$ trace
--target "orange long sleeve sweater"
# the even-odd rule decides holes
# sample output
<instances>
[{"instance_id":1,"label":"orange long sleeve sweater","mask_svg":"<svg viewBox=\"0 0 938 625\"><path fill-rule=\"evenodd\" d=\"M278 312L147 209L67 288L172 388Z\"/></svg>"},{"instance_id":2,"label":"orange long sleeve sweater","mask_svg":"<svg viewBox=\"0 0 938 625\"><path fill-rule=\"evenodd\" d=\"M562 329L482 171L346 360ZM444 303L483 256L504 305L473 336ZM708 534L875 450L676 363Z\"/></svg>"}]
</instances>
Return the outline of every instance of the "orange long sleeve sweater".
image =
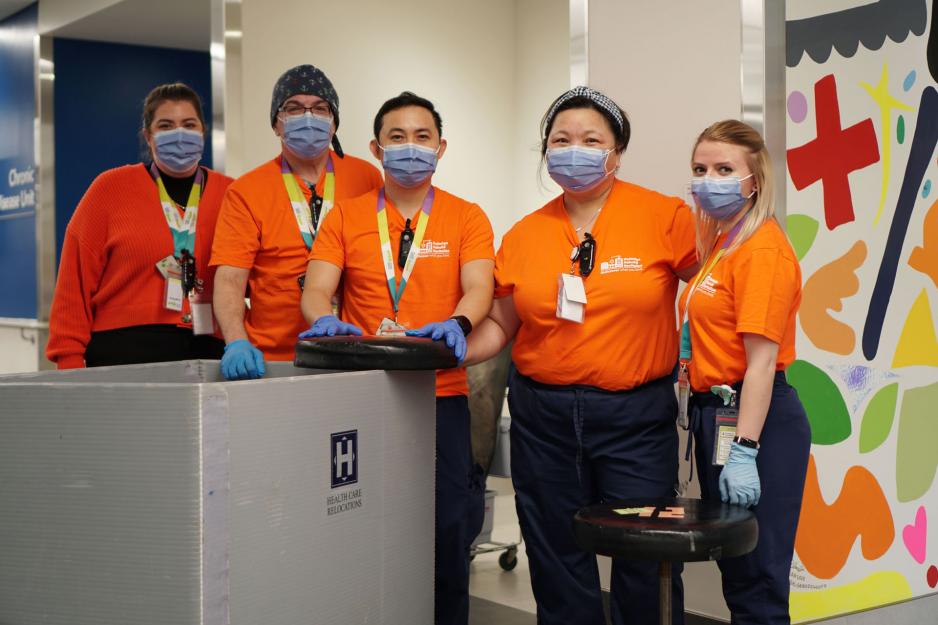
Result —
<instances>
[{"instance_id":1,"label":"orange long sleeve sweater","mask_svg":"<svg viewBox=\"0 0 938 625\"><path fill-rule=\"evenodd\" d=\"M49 339L45 355L61 369L84 367L84 353L92 332L149 324L171 324L183 327L191 326L182 322L182 314L189 311L189 302L184 300L182 313L164 308L165 282L155 263L174 253L173 238L162 211L156 184L143 163L107 170L95 179L79 203L67 227L50 315ZM201 300L211 302L215 268L208 265L217 217L222 198L232 179L208 169L208 174L199 206L195 245L197 276L205 282Z\"/></svg>"}]
</instances>

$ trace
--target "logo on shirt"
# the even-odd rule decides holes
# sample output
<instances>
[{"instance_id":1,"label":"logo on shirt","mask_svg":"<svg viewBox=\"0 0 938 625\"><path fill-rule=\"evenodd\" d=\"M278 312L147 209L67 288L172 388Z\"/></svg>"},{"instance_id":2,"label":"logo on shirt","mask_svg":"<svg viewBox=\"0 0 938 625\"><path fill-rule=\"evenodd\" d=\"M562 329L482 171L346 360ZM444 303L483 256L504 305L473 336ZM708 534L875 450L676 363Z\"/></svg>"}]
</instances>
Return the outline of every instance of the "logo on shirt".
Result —
<instances>
[{"instance_id":1,"label":"logo on shirt","mask_svg":"<svg viewBox=\"0 0 938 625\"><path fill-rule=\"evenodd\" d=\"M600 274L624 272L640 272L645 270L640 258L630 257L624 257L617 255L612 257L607 261L600 263Z\"/></svg>"},{"instance_id":2,"label":"logo on shirt","mask_svg":"<svg viewBox=\"0 0 938 625\"><path fill-rule=\"evenodd\" d=\"M358 448L357 429L331 434L331 488L337 488L358 482Z\"/></svg>"},{"instance_id":3,"label":"logo on shirt","mask_svg":"<svg viewBox=\"0 0 938 625\"><path fill-rule=\"evenodd\" d=\"M449 245L449 241L439 241L425 240L421 245L418 252L418 258L449 258L450 254Z\"/></svg>"},{"instance_id":4,"label":"logo on shirt","mask_svg":"<svg viewBox=\"0 0 938 625\"><path fill-rule=\"evenodd\" d=\"M712 298L716 295L716 289L719 283L719 282L710 275L708 275L703 282L698 285L695 292L699 292L707 295Z\"/></svg>"}]
</instances>

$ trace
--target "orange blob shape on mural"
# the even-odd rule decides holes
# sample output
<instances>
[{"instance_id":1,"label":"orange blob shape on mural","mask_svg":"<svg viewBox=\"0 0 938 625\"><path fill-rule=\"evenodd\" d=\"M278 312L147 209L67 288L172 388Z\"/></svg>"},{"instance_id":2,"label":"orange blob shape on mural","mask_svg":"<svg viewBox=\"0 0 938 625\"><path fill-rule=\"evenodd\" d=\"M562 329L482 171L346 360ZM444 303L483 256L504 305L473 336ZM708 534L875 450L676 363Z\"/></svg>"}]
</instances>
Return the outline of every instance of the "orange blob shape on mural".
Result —
<instances>
[{"instance_id":1,"label":"orange blob shape on mural","mask_svg":"<svg viewBox=\"0 0 938 625\"><path fill-rule=\"evenodd\" d=\"M846 473L840 494L831 506L824 501L819 484L816 464L813 454L809 460L804 495L795 545L799 559L809 573L820 579L831 579L839 573L845 564L856 540L859 536L863 558L873 560L882 557L893 543L895 536L895 530L890 508L883 492L875 477L865 467L852 466Z\"/></svg>"},{"instance_id":2,"label":"orange blob shape on mural","mask_svg":"<svg viewBox=\"0 0 938 625\"><path fill-rule=\"evenodd\" d=\"M892 367L897 368L909 366L938 366L938 339L936 335L933 318L927 292L924 288L915 300L906 320L898 342L893 360Z\"/></svg>"},{"instance_id":3,"label":"orange blob shape on mural","mask_svg":"<svg viewBox=\"0 0 938 625\"><path fill-rule=\"evenodd\" d=\"M805 282L799 316L801 321L802 328L809 339L818 349L841 355L847 355L853 352L856 341L855 331L850 326L831 317L828 310L839 312L843 309L842 300L856 294L859 289L860 284L855 272L865 261L867 254L866 244L862 241L857 241L847 253L820 268Z\"/></svg>"},{"instance_id":4,"label":"orange blob shape on mural","mask_svg":"<svg viewBox=\"0 0 938 625\"><path fill-rule=\"evenodd\" d=\"M929 209L924 219L923 226L923 244L914 248L910 256L908 263L911 267L931 278L936 287L938 287L938 200Z\"/></svg>"}]
</instances>

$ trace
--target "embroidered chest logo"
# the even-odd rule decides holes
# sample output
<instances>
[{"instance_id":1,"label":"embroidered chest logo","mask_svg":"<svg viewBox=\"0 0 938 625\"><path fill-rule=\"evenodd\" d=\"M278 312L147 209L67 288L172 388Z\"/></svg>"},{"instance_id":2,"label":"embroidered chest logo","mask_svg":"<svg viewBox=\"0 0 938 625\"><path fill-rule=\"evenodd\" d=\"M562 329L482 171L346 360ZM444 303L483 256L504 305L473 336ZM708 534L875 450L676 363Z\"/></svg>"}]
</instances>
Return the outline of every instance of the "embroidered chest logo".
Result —
<instances>
[{"instance_id":1,"label":"embroidered chest logo","mask_svg":"<svg viewBox=\"0 0 938 625\"><path fill-rule=\"evenodd\" d=\"M448 241L439 241L425 240L421 245L418 252L418 258L449 258L450 254L449 243Z\"/></svg>"},{"instance_id":2,"label":"embroidered chest logo","mask_svg":"<svg viewBox=\"0 0 938 625\"><path fill-rule=\"evenodd\" d=\"M607 261L600 263L600 274L624 272L640 272L645 269L640 258L630 257L624 257L617 255L612 257Z\"/></svg>"},{"instance_id":3,"label":"embroidered chest logo","mask_svg":"<svg viewBox=\"0 0 938 625\"><path fill-rule=\"evenodd\" d=\"M702 283L698 285L697 292L705 294L712 298L716 295L716 290L719 282L710 275L708 275Z\"/></svg>"}]
</instances>

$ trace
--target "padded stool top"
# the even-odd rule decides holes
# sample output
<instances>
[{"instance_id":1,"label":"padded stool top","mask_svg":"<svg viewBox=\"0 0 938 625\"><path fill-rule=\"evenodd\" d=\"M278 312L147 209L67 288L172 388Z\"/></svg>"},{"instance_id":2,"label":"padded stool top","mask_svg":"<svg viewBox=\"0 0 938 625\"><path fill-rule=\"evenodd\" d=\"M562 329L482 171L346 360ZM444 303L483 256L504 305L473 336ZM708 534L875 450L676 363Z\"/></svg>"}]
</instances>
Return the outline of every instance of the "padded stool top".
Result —
<instances>
[{"instance_id":1,"label":"padded stool top","mask_svg":"<svg viewBox=\"0 0 938 625\"><path fill-rule=\"evenodd\" d=\"M679 561L703 561L743 555L755 548L758 538L758 526L754 513L741 507L710 501L680 498L626 500L582 508L574 517L574 531L577 544L584 550L608 556L634 560Z\"/></svg>"},{"instance_id":2,"label":"padded stool top","mask_svg":"<svg viewBox=\"0 0 938 625\"><path fill-rule=\"evenodd\" d=\"M445 342L415 337L336 336L302 339L296 343L294 364L298 367L325 369L358 370L436 370L456 367L458 362L452 350L446 346Z\"/></svg>"}]
</instances>

